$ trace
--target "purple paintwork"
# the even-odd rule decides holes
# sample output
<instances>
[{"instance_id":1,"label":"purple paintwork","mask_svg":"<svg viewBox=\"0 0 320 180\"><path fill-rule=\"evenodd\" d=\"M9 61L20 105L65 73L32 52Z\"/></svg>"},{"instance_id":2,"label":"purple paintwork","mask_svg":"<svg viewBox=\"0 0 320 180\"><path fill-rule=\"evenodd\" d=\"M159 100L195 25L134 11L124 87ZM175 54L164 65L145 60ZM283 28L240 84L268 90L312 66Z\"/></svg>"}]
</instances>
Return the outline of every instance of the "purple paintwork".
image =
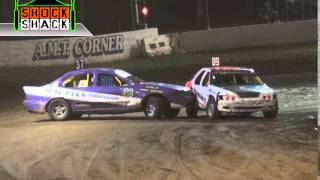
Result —
<instances>
[{"instance_id":1,"label":"purple paintwork","mask_svg":"<svg viewBox=\"0 0 320 180\"><path fill-rule=\"evenodd\" d=\"M69 102L72 110L72 112L93 114L98 113L123 113L142 110L142 106L146 98L152 95L162 96L171 107L180 108L194 101L195 97L189 88L182 86L162 83L148 82L140 80L128 73L119 69L101 68L93 68L91 69L85 69L68 72L51 83L40 87L35 87L25 86L24 89L26 96L24 103L29 112L44 113L47 111L47 107L50 101L57 98L63 98ZM64 80L69 77L88 73L92 74L92 86L83 88L68 87L64 87ZM124 83L122 86L99 86L100 75L108 75L116 77Z\"/></svg>"}]
</instances>

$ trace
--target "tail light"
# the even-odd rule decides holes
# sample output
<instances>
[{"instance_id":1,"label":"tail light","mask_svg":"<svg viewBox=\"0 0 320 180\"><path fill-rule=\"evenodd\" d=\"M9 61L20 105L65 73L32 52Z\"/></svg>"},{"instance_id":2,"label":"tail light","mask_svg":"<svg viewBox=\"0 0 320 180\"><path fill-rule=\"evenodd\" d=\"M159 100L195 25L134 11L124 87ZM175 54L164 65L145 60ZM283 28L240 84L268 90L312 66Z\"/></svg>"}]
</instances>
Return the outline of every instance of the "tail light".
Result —
<instances>
[{"instance_id":1,"label":"tail light","mask_svg":"<svg viewBox=\"0 0 320 180\"><path fill-rule=\"evenodd\" d=\"M191 81L187 81L185 85L185 87L192 89L192 81L190 80Z\"/></svg>"}]
</instances>

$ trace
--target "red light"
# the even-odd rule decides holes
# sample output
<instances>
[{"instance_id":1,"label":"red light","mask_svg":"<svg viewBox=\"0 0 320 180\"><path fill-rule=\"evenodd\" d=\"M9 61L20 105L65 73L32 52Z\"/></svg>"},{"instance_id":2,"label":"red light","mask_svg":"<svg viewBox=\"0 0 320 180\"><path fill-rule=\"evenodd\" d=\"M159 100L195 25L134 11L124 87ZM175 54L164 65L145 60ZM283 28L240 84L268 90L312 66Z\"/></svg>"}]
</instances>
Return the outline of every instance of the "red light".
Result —
<instances>
[{"instance_id":1,"label":"red light","mask_svg":"<svg viewBox=\"0 0 320 180\"><path fill-rule=\"evenodd\" d=\"M264 101L265 100L272 100L273 99L272 94L269 94L265 95L262 97Z\"/></svg>"},{"instance_id":2,"label":"red light","mask_svg":"<svg viewBox=\"0 0 320 180\"><path fill-rule=\"evenodd\" d=\"M147 6L143 6L141 10L142 15L146 17L147 15L148 17L149 11L149 10Z\"/></svg>"},{"instance_id":3,"label":"red light","mask_svg":"<svg viewBox=\"0 0 320 180\"><path fill-rule=\"evenodd\" d=\"M223 95L223 99L227 101L235 101L236 100L236 96L225 95L224 97Z\"/></svg>"},{"instance_id":4,"label":"red light","mask_svg":"<svg viewBox=\"0 0 320 180\"><path fill-rule=\"evenodd\" d=\"M185 87L187 87L191 89L192 89L192 81L191 80L187 82L186 81Z\"/></svg>"},{"instance_id":5,"label":"red light","mask_svg":"<svg viewBox=\"0 0 320 180\"><path fill-rule=\"evenodd\" d=\"M272 100L272 96L270 95L268 95L267 98L268 100Z\"/></svg>"}]
</instances>

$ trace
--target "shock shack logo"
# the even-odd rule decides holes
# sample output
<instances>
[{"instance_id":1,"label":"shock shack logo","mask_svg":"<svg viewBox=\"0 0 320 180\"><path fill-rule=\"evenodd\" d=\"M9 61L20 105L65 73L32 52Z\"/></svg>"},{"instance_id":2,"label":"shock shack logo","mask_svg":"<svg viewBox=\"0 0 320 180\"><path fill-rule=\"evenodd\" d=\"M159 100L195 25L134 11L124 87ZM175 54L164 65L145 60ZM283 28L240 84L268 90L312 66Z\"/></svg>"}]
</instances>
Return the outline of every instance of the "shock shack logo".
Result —
<instances>
[{"instance_id":1,"label":"shock shack logo","mask_svg":"<svg viewBox=\"0 0 320 180\"><path fill-rule=\"evenodd\" d=\"M63 2L60 0L13 0L14 4L14 8L12 13L13 17L13 23L0 23L0 36L47 36L52 36L59 37L66 36L70 37L79 36L83 37L86 36L94 36L82 23L77 23L77 16L76 5L75 0L62 0L66 2Z\"/></svg>"},{"instance_id":2,"label":"shock shack logo","mask_svg":"<svg viewBox=\"0 0 320 180\"><path fill-rule=\"evenodd\" d=\"M74 31L76 27L76 19L75 0L71 0L69 4L61 2L57 0L35 0L31 2L23 4L19 4L19 0L15 0L14 21L14 31L41 31L45 30L54 31Z\"/></svg>"}]
</instances>

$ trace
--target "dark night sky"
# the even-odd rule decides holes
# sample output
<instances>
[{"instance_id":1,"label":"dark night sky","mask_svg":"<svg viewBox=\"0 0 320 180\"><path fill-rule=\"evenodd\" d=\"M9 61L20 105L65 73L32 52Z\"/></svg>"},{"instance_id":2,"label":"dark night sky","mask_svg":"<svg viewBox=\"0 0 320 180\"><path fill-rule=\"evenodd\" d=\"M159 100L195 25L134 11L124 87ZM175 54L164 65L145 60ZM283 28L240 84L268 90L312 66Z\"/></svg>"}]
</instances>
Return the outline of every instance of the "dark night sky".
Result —
<instances>
[{"instance_id":1,"label":"dark night sky","mask_svg":"<svg viewBox=\"0 0 320 180\"><path fill-rule=\"evenodd\" d=\"M160 32L161 33L185 31L207 28L207 23L205 7L205 0L145 0L148 2L150 9L150 14L148 17L148 21L149 27L158 27ZM110 33L142 28L133 23L131 2L134 0L75 0L76 4L78 22L82 22L95 34L101 34ZM260 23L266 23L259 17L259 13L263 7L265 1L271 2L273 8L278 8L280 19L283 21L290 20L288 12L287 0L208 0L209 17L212 27L219 27ZM11 4L6 0L0 0L0 16L1 22L12 22L13 4L14 1L10 0ZM316 13L314 12L308 14L303 12L304 18L309 18L314 17ZM310 2L316 5L316 0L298 0L296 1ZM297 13L293 19L301 19L301 15ZM27 0L20 0L20 3L31 2ZM69 4L70 0L60 0Z\"/></svg>"},{"instance_id":2,"label":"dark night sky","mask_svg":"<svg viewBox=\"0 0 320 180\"><path fill-rule=\"evenodd\" d=\"M149 27L158 27L160 32L174 32L186 30L203 29L207 28L205 9L205 0L149 0L148 3L150 7L150 13L148 20ZM91 1L85 1L85 20L83 20L90 29L97 29L96 33L123 31L132 29L132 14L130 4L130 0L95 0L93 4ZM264 0L208 0L210 17L211 23L214 23L216 27L218 26L235 24L242 21L254 21L255 19L251 19L248 17L253 17L255 13L252 6L259 6Z\"/></svg>"}]
</instances>

